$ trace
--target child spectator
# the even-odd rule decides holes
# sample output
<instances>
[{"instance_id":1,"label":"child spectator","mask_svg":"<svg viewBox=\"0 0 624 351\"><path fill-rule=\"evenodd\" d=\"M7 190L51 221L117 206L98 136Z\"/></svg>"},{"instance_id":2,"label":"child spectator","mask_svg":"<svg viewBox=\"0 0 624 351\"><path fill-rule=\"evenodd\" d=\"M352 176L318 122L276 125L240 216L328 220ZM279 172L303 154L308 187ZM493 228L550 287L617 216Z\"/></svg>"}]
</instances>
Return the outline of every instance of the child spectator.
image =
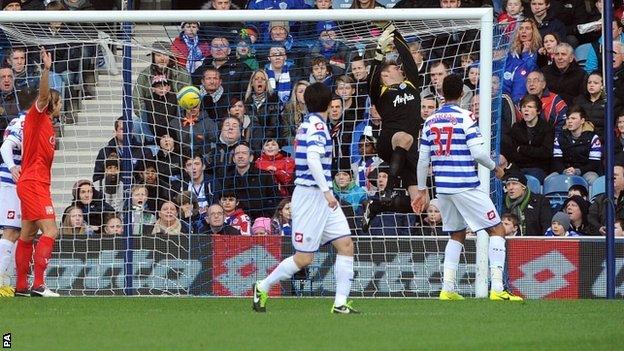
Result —
<instances>
[{"instance_id":1,"label":"child spectator","mask_svg":"<svg viewBox=\"0 0 624 351\"><path fill-rule=\"evenodd\" d=\"M255 54L255 50L253 47L253 43L250 37L245 29L241 29L239 36L238 42L236 48L236 59L238 64L248 71L254 71L259 69L259 64Z\"/></svg>"},{"instance_id":2,"label":"child spectator","mask_svg":"<svg viewBox=\"0 0 624 351\"><path fill-rule=\"evenodd\" d=\"M109 157L105 162L105 167L104 178L96 182L99 192L102 194L104 202L109 203L116 212L121 212L123 208L123 187L124 185L120 178L119 161L118 157Z\"/></svg>"},{"instance_id":3,"label":"child spectator","mask_svg":"<svg viewBox=\"0 0 624 351\"><path fill-rule=\"evenodd\" d=\"M543 45L538 51L538 58L537 62L538 66L541 70L550 65L554 62L555 53L555 49L557 45L561 42L560 38L554 33L549 33L543 36Z\"/></svg>"},{"instance_id":4,"label":"child spectator","mask_svg":"<svg viewBox=\"0 0 624 351\"><path fill-rule=\"evenodd\" d=\"M273 224L270 218L264 217L260 217L255 220L252 227L252 235L259 236L274 235L274 234L272 226Z\"/></svg>"},{"instance_id":5,"label":"child spectator","mask_svg":"<svg viewBox=\"0 0 624 351\"><path fill-rule=\"evenodd\" d=\"M156 219L155 215L148 209L147 205L148 193L145 185L133 185L131 189L132 213L133 235L141 235L153 232L151 226L155 223Z\"/></svg>"},{"instance_id":6,"label":"child spectator","mask_svg":"<svg viewBox=\"0 0 624 351\"><path fill-rule=\"evenodd\" d=\"M171 86L165 75L160 75L152 77L152 90L151 99L145 103L145 112L146 116L144 120L149 130L154 137L161 137L169 132L172 120L177 118L178 112L177 99L175 94L171 90Z\"/></svg>"},{"instance_id":7,"label":"child spectator","mask_svg":"<svg viewBox=\"0 0 624 351\"><path fill-rule=\"evenodd\" d=\"M479 84L479 75L480 71L478 63L472 63L467 69L467 76L464 80L464 85L468 87L473 94L473 98L477 95Z\"/></svg>"},{"instance_id":8,"label":"child spectator","mask_svg":"<svg viewBox=\"0 0 624 351\"><path fill-rule=\"evenodd\" d=\"M299 125L301 123L302 119L306 112L306 109L303 97L306 87L311 84L304 80L300 80L295 84L290 96L290 100L284 107L280 120L280 128L279 135L283 145L292 145Z\"/></svg>"},{"instance_id":9,"label":"child spectator","mask_svg":"<svg viewBox=\"0 0 624 351\"><path fill-rule=\"evenodd\" d=\"M207 207L212 201L212 191L210 181L205 174L206 166L204 159L201 154L201 152L196 152L185 162L185 171L189 177L189 182L187 190L192 193L197 202L198 202L199 212L203 213Z\"/></svg>"},{"instance_id":10,"label":"child spectator","mask_svg":"<svg viewBox=\"0 0 624 351\"><path fill-rule=\"evenodd\" d=\"M183 150L179 142L176 141L172 136L167 133L159 137L158 135L155 140L160 147L155 160L161 183L162 182L170 185L172 190L179 191L182 187L184 165L183 160Z\"/></svg>"},{"instance_id":11,"label":"child spectator","mask_svg":"<svg viewBox=\"0 0 624 351\"><path fill-rule=\"evenodd\" d=\"M554 214L551 222L551 226L546 231L544 235L547 236L579 236L576 232L572 231L568 231L568 228L570 228L570 219L569 215L563 212L558 212Z\"/></svg>"},{"instance_id":12,"label":"child spectator","mask_svg":"<svg viewBox=\"0 0 624 351\"><path fill-rule=\"evenodd\" d=\"M182 191L176 198L176 202L179 206L180 211L179 216L180 220L185 223L191 228L195 228L198 221L201 221L199 210L198 202L194 194L189 191Z\"/></svg>"},{"instance_id":13,"label":"child spectator","mask_svg":"<svg viewBox=\"0 0 624 351\"><path fill-rule=\"evenodd\" d=\"M439 200L434 198L430 202L427 208L426 213L422 227L422 235L443 235L442 226L442 219L441 214L439 208Z\"/></svg>"},{"instance_id":14,"label":"child spectator","mask_svg":"<svg viewBox=\"0 0 624 351\"><path fill-rule=\"evenodd\" d=\"M293 158L289 156L286 152L280 149L280 145L276 139L267 139L264 143L260 157L255 162L256 167L260 170L268 172L272 174L276 185L277 185L280 196L285 197L290 195L293 186L295 167L295 162Z\"/></svg>"},{"instance_id":15,"label":"child spectator","mask_svg":"<svg viewBox=\"0 0 624 351\"><path fill-rule=\"evenodd\" d=\"M174 235L189 234L188 228L185 223L181 222L178 218L178 210L177 206L174 202L170 201L163 201L158 216L158 220L154 224L152 232L153 235L161 234L166 235Z\"/></svg>"},{"instance_id":16,"label":"child spectator","mask_svg":"<svg viewBox=\"0 0 624 351\"><path fill-rule=\"evenodd\" d=\"M216 235L240 235L240 231L236 229L229 225L225 224L225 217L223 208L218 204L212 204L208 209L203 219L199 224L197 229L197 233L201 234Z\"/></svg>"},{"instance_id":17,"label":"child spectator","mask_svg":"<svg viewBox=\"0 0 624 351\"><path fill-rule=\"evenodd\" d=\"M309 65L306 65L306 67L310 67L311 71L309 78L310 83L320 82L331 88L332 88L333 84L333 77L331 73L332 72L328 61L325 57L321 56L314 56L311 60Z\"/></svg>"},{"instance_id":18,"label":"child spectator","mask_svg":"<svg viewBox=\"0 0 624 351\"><path fill-rule=\"evenodd\" d=\"M348 59L349 49L345 44L336 39L336 30L338 29L336 23L332 21L319 21L316 26L316 32L318 36L318 42L311 48L309 53L310 57L323 56L329 64L332 75L336 76L345 74L346 68L346 63Z\"/></svg>"},{"instance_id":19,"label":"child spectator","mask_svg":"<svg viewBox=\"0 0 624 351\"><path fill-rule=\"evenodd\" d=\"M284 236L285 235L290 236L292 233L292 223L291 198L284 198L278 205L274 216L273 217L273 221L277 230L275 234Z\"/></svg>"},{"instance_id":20,"label":"child spectator","mask_svg":"<svg viewBox=\"0 0 624 351\"><path fill-rule=\"evenodd\" d=\"M506 237L519 235L518 231L519 229L519 221L518 217L514 214L510 213L504 213L501 217L501 221L505 230L505 235Z\"/></svg>"},{"instance_id":21,"label":"child spectator","mask_svg":"<svg viewBox=\"0 0 624 351\"><path fill-rule=\"evenodd\" d=\"M181 22L181 31L178 37L175 38L172 45L171 50L176 57L179 65L185 67L187 72L193 74L198 67L202 65L204 58L210 56L210 46L207 42L201 41L198 35L200 23L198 22Z\"/></svg>"},{"instance_id":22,"label":"child spectator","mask_svg":"<svg viewBox=\"0 0 624 351\"><path fill-rule=\"evenodd\" d=\"M60 232L61 235L86 235L88 230L86 225L84 221L83 214L82 210L76 206L70 206L64 210L62 218ZM93 230L89 229L90 234L93 234Z\"/></svg>"},{"instance_id":23,"label":"child spectator","mask_svg":"<svg viewBox=\"0 0 624 351\"><path fill-rule=\"evenodd\" d=\"M120 216L115 215L113 216L109 216L104 227L104 229L103 234L108 235L115 236L119 236L123 235L123 222Z\"/></svg>"},{"instance_id":24,"label":"child spectator","mask_svg":"<svg viewBox=\"0 0 624 351\"><path fill-rule=\"evenodd\" d=\"M508 25L505 31L507 33L512 33L516 27L517 23L524 19L524 13L523 15L524 8L521 0L507 0L505 6L505 10L498 16L497 21L499 23L504 23Z\"/></svg>"},{"instance_id":25,"label":"child spectator","mask_svg":"<svg viewBox=\"0 0 624 351\"><path fill-rule=\"evenodd\" d=\"M240 235L251 235L251 220L249 216L245 214L244 209L240 208L238 199L235 192L226 190L222 194L220 200L220 204L223 209L225 217L225 223L240 231Z\"/></svg>"},{"instance_id":26,"label":"child spectator","mask_svg":"<svg viewBox=\"0 0 624 351\"><path fill-rule=\"evenodd\" d=\"M362 204L367 200L367 195L364 189L353 182L350 172L344 171L338 171L334 178L333 187L333 191L337 198L341 203L351 205L353 212L357 215L361 215L363 212Z\"/></svg>"}]
</instances>

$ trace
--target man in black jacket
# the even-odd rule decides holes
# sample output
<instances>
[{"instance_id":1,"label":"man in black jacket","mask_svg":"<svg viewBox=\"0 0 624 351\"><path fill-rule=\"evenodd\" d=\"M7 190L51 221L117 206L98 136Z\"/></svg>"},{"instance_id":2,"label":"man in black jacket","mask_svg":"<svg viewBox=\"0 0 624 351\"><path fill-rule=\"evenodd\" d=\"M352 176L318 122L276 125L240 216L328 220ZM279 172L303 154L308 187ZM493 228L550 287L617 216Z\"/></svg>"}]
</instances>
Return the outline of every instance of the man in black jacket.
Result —
<instances>
[{"instance_id":1,"label":"man in black jacket","mask_svg":"<svg viewBox=\"0 0 624 351\"><path fill-rule=\"evenodd\" d=\"M601 194L595 198L589 209L588 220L594 231L593 235L606 235L606 211L609 200L605 194ZM615 213L615 219L624 219L624 165L616 165L614 168L614 191Z\"/></svg>"},{"instance_id":2,"label":"man in black jacket","mask_svg":"<svg viewBox=\"0 0 624 351\"><path fill-rule=\"evenodd\" d=\"M561 43L556 46L555 51L554 64L546 66L543 70L544 75L549 90L561 96L569 107L572 105L575 97L579 96L586 90L585 79L585 72L575 60L574 50L568 43Z\"/></svg>"},{"instance_id":3,"label":"man in black jacket","mask_svg":"<svg viewBox=\"0 0 624 351\"><path fill-rule=\"evenodd\" d=\"M224 179L223 188L218 190L224 191L229 190L236 192L240 205L251 218L266 217L270 218L274 215L277 204L280 200L277 189L272 176L270 173L258 170L253 164L253 156L249 147L245 144L240 144L234 150L234 156L235 172Z\"/></svg>"},{"instance_id":4,"label":"man in black jacket","mask_svg":"<svg viewBox=\"0 0 624 351\"><path fill-rule=\"evenodd\" d=\"M526 178L521 172L512 172L504 176L506 195L504 201L504 213L513 213L519 218L519 231L518 235L543 236L546 230L550 227L552 215L549 201L542 195L532 193L528 187Z\"/></svg>"}]
</instances>

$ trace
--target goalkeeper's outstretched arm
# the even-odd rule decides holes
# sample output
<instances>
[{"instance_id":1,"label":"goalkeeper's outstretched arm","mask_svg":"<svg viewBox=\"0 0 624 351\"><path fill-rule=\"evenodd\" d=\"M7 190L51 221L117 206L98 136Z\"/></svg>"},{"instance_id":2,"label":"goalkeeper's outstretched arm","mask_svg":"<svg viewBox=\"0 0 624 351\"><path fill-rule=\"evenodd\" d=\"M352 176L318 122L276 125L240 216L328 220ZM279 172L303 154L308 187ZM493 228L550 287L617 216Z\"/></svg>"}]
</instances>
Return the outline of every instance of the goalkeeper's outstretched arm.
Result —
<instances>
[{"instance_id":1,"label":"goalkeeper's outstretched arm","mask_svg":"<svg viewBox=\"0 0 624 351\"><path fill-rule=\"evenodd\" d=\"M419 70L417 65L413 58L406 40L402 36L398 29L394 29L393 32L394 41L393 42L396 49L401 59L403 65L402 69L408 81L412 83L415 87L415 88L420 90L422 85L422 80L419 74Z\"/></svg>"}]
</instances>

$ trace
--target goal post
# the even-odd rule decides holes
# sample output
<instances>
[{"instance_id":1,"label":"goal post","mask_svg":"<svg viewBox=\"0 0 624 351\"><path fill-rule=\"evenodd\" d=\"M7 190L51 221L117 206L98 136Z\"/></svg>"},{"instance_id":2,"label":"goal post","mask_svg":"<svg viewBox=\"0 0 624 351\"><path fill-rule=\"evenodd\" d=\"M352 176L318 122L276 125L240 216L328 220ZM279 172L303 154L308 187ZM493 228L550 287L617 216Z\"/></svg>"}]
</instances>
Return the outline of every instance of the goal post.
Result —
<instances>
[{"instance_id":1,"label":"goal post","mask_svg":"<svg viewBox=\"0 0 624 351\"><path fill-rule=\"evenodd\" d=\"M43 39L36 37L48 22L66 22L79 35L63 38L74 43L97 43L122 47L123 51L110 57L121 69L121 76L111 77L106 89L107 98L123 101L121 111L128 127L138 117L133 115L133 89L137 83L134 62L146 64L146 58L139 59L135 51L147 52L158 38L157 33L166 32L171 40L176 34L169 24L192 21L204 23L289 21L314 22L322 21L351 22L356 24L340 27L337 40L343 41L352 50L374 47L376 38L357 25L396 20L405 37L415 38L456 30L474 29L479 33L473 45L478 52L479 81L477 91L489 93L479 93L479 123L482 135L487 142L482 145L488 152L497 155L500 136L499 118L492 109L493 99L500 100L500 89L494 94L490 94L493 88L491 76L497 75L502 79L502 71L496 71L494 65L503 66L510 34L494 24L492 8L462 8L458 9L423 9L339 10L323 11L317 10L259 11L246 10L226 11L41 11L0 12L0 28L13 40L29 47L41 46ZM128 234L123 240L104 238L73 239L62 244L62 250L77 250L76 259L68 251L64 257L54 261L71 268L53 268L58 278L73 268L76 276L86 275L86 266L97 267L99 261L90 258L91 248L99 247L103 250L120 250L124 255L110 258L110 272L116 272L117 276L100 276L75 288L68 289L69 294L97 294L103 291L114 294L133 294L150 273L143 273L144 262L136 262L137 257L154 261L154 270L167 270L152 287L138 293L195 294L197 289L170 283L190 280L186 272L194 272L203 278L202 271L192 259L199 255L192 247L210 248L230 246L219 241L209 242L192 235L174 238L151 238L144 240ZM469 252L476 255L474 277L471 270L465 268L476 297L486 297L488 288L488 237L483 231L476 236L476 252ZM414 245L426 249L437 246L439 238L433 238L431 246L426 237L396 238L367 236L362 245L370 247L372 257L376 247L388 240L389 246L398 248L414 244L409 240L423 240L422 245ZM64 143L64 148L71 148L78 159L74 164L68 162L63 176L69 179L73 168L80 160L81 151L97 152L109 135L99 134L89 145ZM490 188L493 176L485 167L479 165L479 177L483 190L500 200L501 194ZM353 287L363 296L376 293L367 291L367 284L358 284L357 279ZM131 230L132 212L125 209L120 213L125 215L126 230ZM100 106L96 97L94 114L116 114ZM271 242L266 251L258 252L254 251L254 255L268 255L277 243ZM402 296L434 296L430 293L401 292ZM72 190L68 181L57 190L70 194ZM105 39L98 38L97 29L113 35ZM226 286L210 282L204 282L213 286L207 291L215 294L215 287ZM77 179L85 176L78 170L87 167L83 165L75 167ZM131 132L125 130L125 146L129 147ZM130 202L129 183L123 201ZM438 57L444 59L459 61L459 57ZM139 24L145 24L147 28L137 32ZM175 252L161 251L162 245L169 250L173 247ZM67 203L57 204L57 211L65 207ZM504 54L495 57L495 49ZM211 267L213 280L216 268ZM116 90L119 82L124 89ZM174 274L178 279L166 279ZM132 153L128 147L125 155ZM436 254L443 254L443 247ZM156 252L147 255L150 249ZM393 285L385 281L385 286Z\"/></svg>"}]
</instances>

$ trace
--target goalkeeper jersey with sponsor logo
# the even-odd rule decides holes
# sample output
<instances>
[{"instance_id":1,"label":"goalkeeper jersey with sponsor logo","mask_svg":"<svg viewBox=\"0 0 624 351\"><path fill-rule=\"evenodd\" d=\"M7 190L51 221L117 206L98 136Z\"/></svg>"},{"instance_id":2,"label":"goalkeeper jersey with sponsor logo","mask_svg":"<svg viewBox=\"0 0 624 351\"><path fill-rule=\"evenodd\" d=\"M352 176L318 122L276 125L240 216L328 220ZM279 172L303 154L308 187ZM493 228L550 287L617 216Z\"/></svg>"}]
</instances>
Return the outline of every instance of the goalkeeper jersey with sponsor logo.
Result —
<instances>
[{"instance_id":1,"label":"goalkeeper jersey with sponsor logo","mask_svg":"<svg viewBox=\"0 0 624 351\"><path fill-rule=\"evenodd\" d=\"M20 166L22 157L21 153L23 133L23 128L25 120L25 113L21 113L19 117L12 119L4 133L3 141L12 141L18 148L13 148L12 153L13 162L16 166ZM14 182L9 168L6 163L0 163L0 184L4 186L11 186L15 187L15 182Z\"/></svg>"},{"instance_id":2,"label":"goalkeeper jersey with sponsor logo","mask_svg":"<svg viewBox=\"0 0 624 351\"><path fill-rule=\"evenodd\" d=\"M443 194L453 194L476 188L480 185L475 161L470 151L469 146L478 145L484 142L478 127L478 121L472 112L465 110L454 104L445 104L434 114L427 118L424 124L421 141L421 147L430 154L435 180L436 192Z\"/></svg>"},{"instance_id":3,"label":"goalkeeper jersey with sponsor logo","mask_svg":"<svg viewBox=\"0 0 624 351\"><path fill-rule=\"evenodd\" d=\"M296 178L294 183L297 185L312 186L319 186L316 183L308 166L307 157L307 152L319 152L324 174L328 186L332 188L331 173L332 156L333 144L326 123L319 115L312 113L305 116L297 132L295 150L295 172Z\"/></svg>"}]
</instances>

